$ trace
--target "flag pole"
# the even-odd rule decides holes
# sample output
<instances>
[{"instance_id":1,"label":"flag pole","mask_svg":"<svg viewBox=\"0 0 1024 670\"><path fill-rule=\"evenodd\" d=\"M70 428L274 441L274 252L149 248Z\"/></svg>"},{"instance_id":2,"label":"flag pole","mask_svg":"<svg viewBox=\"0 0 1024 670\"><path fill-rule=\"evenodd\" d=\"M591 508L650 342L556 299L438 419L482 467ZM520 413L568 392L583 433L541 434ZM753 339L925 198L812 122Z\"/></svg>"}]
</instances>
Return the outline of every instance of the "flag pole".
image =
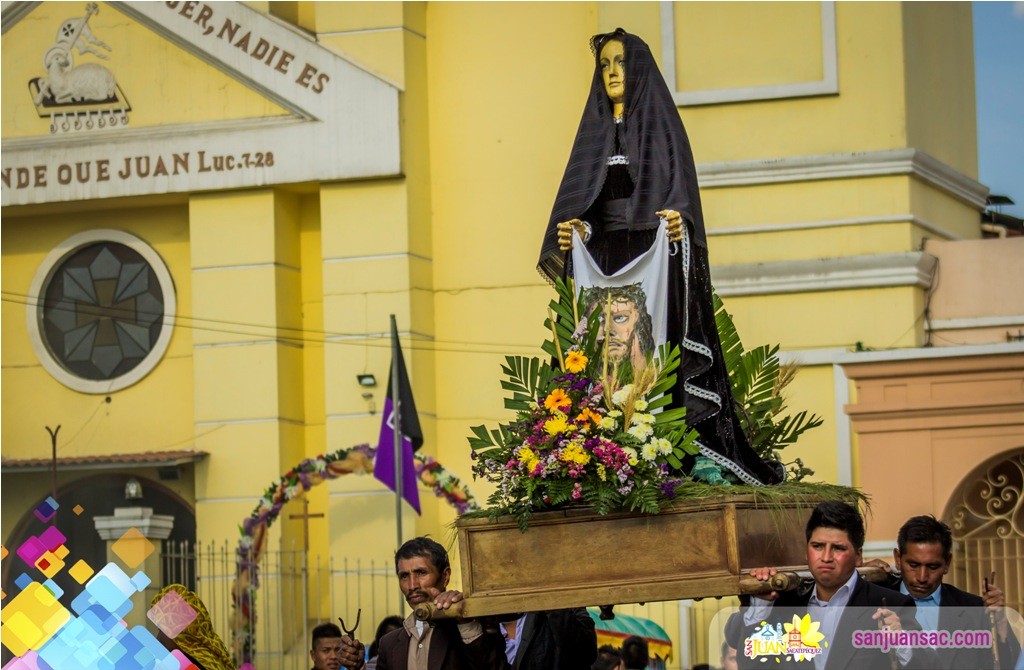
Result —
<instances>
[{"instance_id":1,"label":"flag pole","mask_svg":"<svg viewBox=\"0 0 1024 670\"><path fill-rule=\"evenodd\" d=\"M397 539L396 552L403 543L402 515L403 479L402 428L400 417L400 377L398 347L398 335L395 314L390 315L392 342L391 387L394 461L395 465L395 500Z\"/></svg>"}]
</instances>

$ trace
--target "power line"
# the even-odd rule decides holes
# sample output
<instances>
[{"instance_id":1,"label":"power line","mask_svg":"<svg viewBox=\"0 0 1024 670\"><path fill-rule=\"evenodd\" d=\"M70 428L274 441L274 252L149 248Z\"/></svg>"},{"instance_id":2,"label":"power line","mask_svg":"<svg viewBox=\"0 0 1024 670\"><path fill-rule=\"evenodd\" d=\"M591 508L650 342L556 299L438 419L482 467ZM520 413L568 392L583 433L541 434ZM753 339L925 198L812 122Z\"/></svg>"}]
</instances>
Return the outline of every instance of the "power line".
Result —
<instances>
[{"instance_id":1,"label":"power line","mask_svg":"<svg viewBox=\"0 0 1024 670\"><path fill-rule=\"evenodd\" d=\"M302 328L296 328L196 317L179 313L174 316L175 326L197 331L271 339L296 344L332 344L383 349L391 349L385 333L350 333ZM510 351L533 352L540 350L540 346L532 345L432 339L428 340L419 340L412 338L410 349L449 353L498 354ZM37 308L42 304L38 298L3 290L3 302ZM131 316L142 315L163 318L165 314L133 310ZM56 304L51 304L47 307L52 310L74 311ZM234 329L204 324L212 324L251 329L256 331ZM267 330L274 331L273 335L262 332ZM371 339L381 339L381 342L372 342ZM501 349L498 351L491 351L485 348ZM298 335L283 334L291 331ZM125 309L125 317L130 315ZM120 310L111 310L116 313Z\"/></svg>"}]
</instances>

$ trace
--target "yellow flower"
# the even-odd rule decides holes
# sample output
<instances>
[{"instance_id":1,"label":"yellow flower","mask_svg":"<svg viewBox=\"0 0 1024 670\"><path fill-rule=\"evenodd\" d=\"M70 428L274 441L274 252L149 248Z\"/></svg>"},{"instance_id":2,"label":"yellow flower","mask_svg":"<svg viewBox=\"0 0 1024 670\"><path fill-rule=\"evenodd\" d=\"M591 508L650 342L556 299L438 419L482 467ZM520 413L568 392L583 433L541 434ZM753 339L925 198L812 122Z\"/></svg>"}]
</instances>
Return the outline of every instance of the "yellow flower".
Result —
<instances>
[{"instance_id":1,"label":"yellow flower","mask_svg":"<svg viewBox=\"0 0 1024 670\"><path fill-rule=\"evenodd\" d=\"M544 402L544 404L547 409L552 411L559 410L564 407L567 408L571 406L571 400L562 388L556 388L548 395Z\"/></svg>"},{"instance_id":2,"label":"yellow flower","mask_svg":"<svg viewBox=\"0 0 1024 670\"><path fill-rule=\"evenodd\" d=\"M544 425L546 431L549 435L554 436L558 435L567 431L569 426L565 415L559 412L552 418L546 421Z\"/></svg>"},{"instance_id":3,"label":"yellow flower","mask_svg":"<svg viewBox=\"0 0 1024 670\"><path fill-rule=\"evenodd\" d=\"M567 372L576 373L584 370L588 362L588 358L580 351L569 351L565 358L565 364Z\"/></svg>"},{"instance_id":4,"label":"yellow flower","mask_svg":"<svg viewBox=\"0 0 1024 670\"><path fill-rule=\"evenodd\" d=\"M590 462L591 458L583 449L579 444L571 443L561 453L559 457L563 462L584 465Z\"/></svg>"},{"instance_id":5,"label":"yellow flower","mask_svg":"<svg viewBox=\"0 0 1024 670\"><path fill-rule=\"evenodd\" d=\"M603 481L607 481L606 469L603 464L597 463L597 470L599 478Z\"/></svg>"},{"instance_id":6,"label":"yellow flower","mask_svg":"<svg viewBox=\"0 0 1024 670\"><path fill-rule=\"evenodd\" d=\"M521 446L516 452L516 456L525 467L528 472L532 472L539 462L539 459L532 449L526 446Z\"/></svg>"}]
</instances>

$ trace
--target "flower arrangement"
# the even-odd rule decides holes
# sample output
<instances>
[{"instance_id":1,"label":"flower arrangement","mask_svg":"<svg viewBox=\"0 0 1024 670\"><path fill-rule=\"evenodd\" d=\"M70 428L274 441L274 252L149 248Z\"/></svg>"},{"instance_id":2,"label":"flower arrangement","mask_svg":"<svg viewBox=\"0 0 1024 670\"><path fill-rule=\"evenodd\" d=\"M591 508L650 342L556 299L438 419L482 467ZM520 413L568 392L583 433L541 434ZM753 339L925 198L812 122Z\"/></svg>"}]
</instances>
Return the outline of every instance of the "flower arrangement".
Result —
<instances>
[{"instance_id":1,"label":"flower arrangement","mask_svg":"<svg viewBox=\"0 0 1024 670\"><path fill-rule=\"evenodd\" d=\"M669 407L679 361L679 347L665 345L641 364L609 360L607 327L611 307L580 316L584 309L571 284L557 282L558 300L551 302L546 325L553 337L542 346L552 357L551 362L525 357L506 356L504 390L512 392L504 406L517 412L514 420L489 431L485 426L473 427L469 441L474 454L474 475L496 484L497 489L488 501L492 515L514 514L524 530L532 513L576 502L588 505L601 514L620 509L656 514L675 494L684 455L697 453L696 434L685 426L685 407Z\"/></svg>"}]
</instances>

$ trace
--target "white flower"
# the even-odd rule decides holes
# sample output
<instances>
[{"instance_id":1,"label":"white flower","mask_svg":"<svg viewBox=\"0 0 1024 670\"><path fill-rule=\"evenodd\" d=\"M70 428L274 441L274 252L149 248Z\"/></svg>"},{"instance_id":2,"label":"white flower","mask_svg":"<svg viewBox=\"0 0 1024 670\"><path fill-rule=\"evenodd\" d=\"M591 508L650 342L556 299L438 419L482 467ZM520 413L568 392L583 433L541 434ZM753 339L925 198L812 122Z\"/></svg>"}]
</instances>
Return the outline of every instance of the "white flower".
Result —
<instances>
[{"instance_id":1,"label":"white flower","mask_svg":"<svg viewBox=\"0 0 1024 670\"><path fill-rule=\"evenodd\" d=\"M607 412L607 417L617 418L621 416L622 416L622 412L619 410L614 409Z\"/></svg>"},{"instance_id":2,"label":"white flower","mask_svg":"<svg viewBox=\"0 0 1024 670\"><path fill-rule=\"evenodd\" d=\"M648 403L645 399L637 399L634 404L634 409L641 412L647 409Z\"/></svg>"},{"instance_id":3,"label":"white flower","mask_svg":"<svg viewBox=\"0 0 1024 670\"><path fill-rule=\"evenodd\" d=\"M599 428L604 429L602 430L612 431L616 429L619 423L613 418L609 416L604 416L599 424Z\"/></svg>"},{"instance_id":4,"label":"white flower","mask_svg":"<svg viewBox=\"0 0 1024 670\"><path fill-rule=\"evenodd\" d=\"M630 461L635 461L638 457L638 453L635 448L629 447L622 447L623 452L624 452ZM635 464L634 462L630 464Z\"/></svg>"},{"instance_id":5,"label":"white flower","mask_svg":"<svg viewBox=\"0 0 1024 670\"><path fill-rule=\"evenodd\" d=\"M287 500L293 500L297 494L299 489L298 485L292 485L285 488L285 495Z\"/></svg>"},{"instance_id":6,"label":"white flower","mask_svg":"<svg viewBox=\"0 0 1024 670\"><path fill-rule=\"evenodd\" d=\"M651 443L660 455L667 455L672 453L672 445L670 440L663 438L655 438Z\"/></svg>"},{"instance_id":7,"label":"white flower","mask_svg":"<svg viewBox=\"0 0 1024 670\"><path fill-rule=\"evenodd\" d=\"M627 432L638 440L642 442L646 441L653 433L653 428L648 424L638 424L629 428Z\"/></svg>"},{"instance_id":8,"label":"white flower","mask_svg":"<svg viewBox=\"0 0 1024 670\"><path fill-rule=\"evenodd\" d=\"M539 409L539 405L536 401L531 401L528 403L528 407L532 410L537 410Z\"/></svg>"},{"instance_id":9,"label":"white flower","mask_svg":"<svg viewBox=\"0 0 1024 670\"><path fill-rule=\"evenodd\" d=\"M613 393L612 398L613 404L619 407L623 406L628 398L632 390L632 384L623 387Z\"/></svg>"},{"instance_id":10,"label":"white flower","mask_svg":"<svg viewBox=\"0 0 1024 670\"><path fill-rule=\"evenodd\" d=\"M631 418L631 425L653 424L655 420L654 414L644 413L635 413Z\"/></svg>"},{"instance_id":11,"label":"white flower","mask_svg":"<svg viewBox=\"0 0 1024 670\"><path fill-rule=\"evenodd\" d=\"M643 445L641 449L641 454L644 460L651 462L655 460L658 454L657 448L651 443L648 443Z\"/></svg>"},{"instance_id":12,"label":"white flower","mask_svg":"<svg viewBox=\"0 0 1024 670\"><path fill-rule=\"evenodd\" d=\"M273 503L271 499L267 497L261 499L259 506L259 510L261 513L270 511L273 507Z\"/></svg>"}]
</instances>

